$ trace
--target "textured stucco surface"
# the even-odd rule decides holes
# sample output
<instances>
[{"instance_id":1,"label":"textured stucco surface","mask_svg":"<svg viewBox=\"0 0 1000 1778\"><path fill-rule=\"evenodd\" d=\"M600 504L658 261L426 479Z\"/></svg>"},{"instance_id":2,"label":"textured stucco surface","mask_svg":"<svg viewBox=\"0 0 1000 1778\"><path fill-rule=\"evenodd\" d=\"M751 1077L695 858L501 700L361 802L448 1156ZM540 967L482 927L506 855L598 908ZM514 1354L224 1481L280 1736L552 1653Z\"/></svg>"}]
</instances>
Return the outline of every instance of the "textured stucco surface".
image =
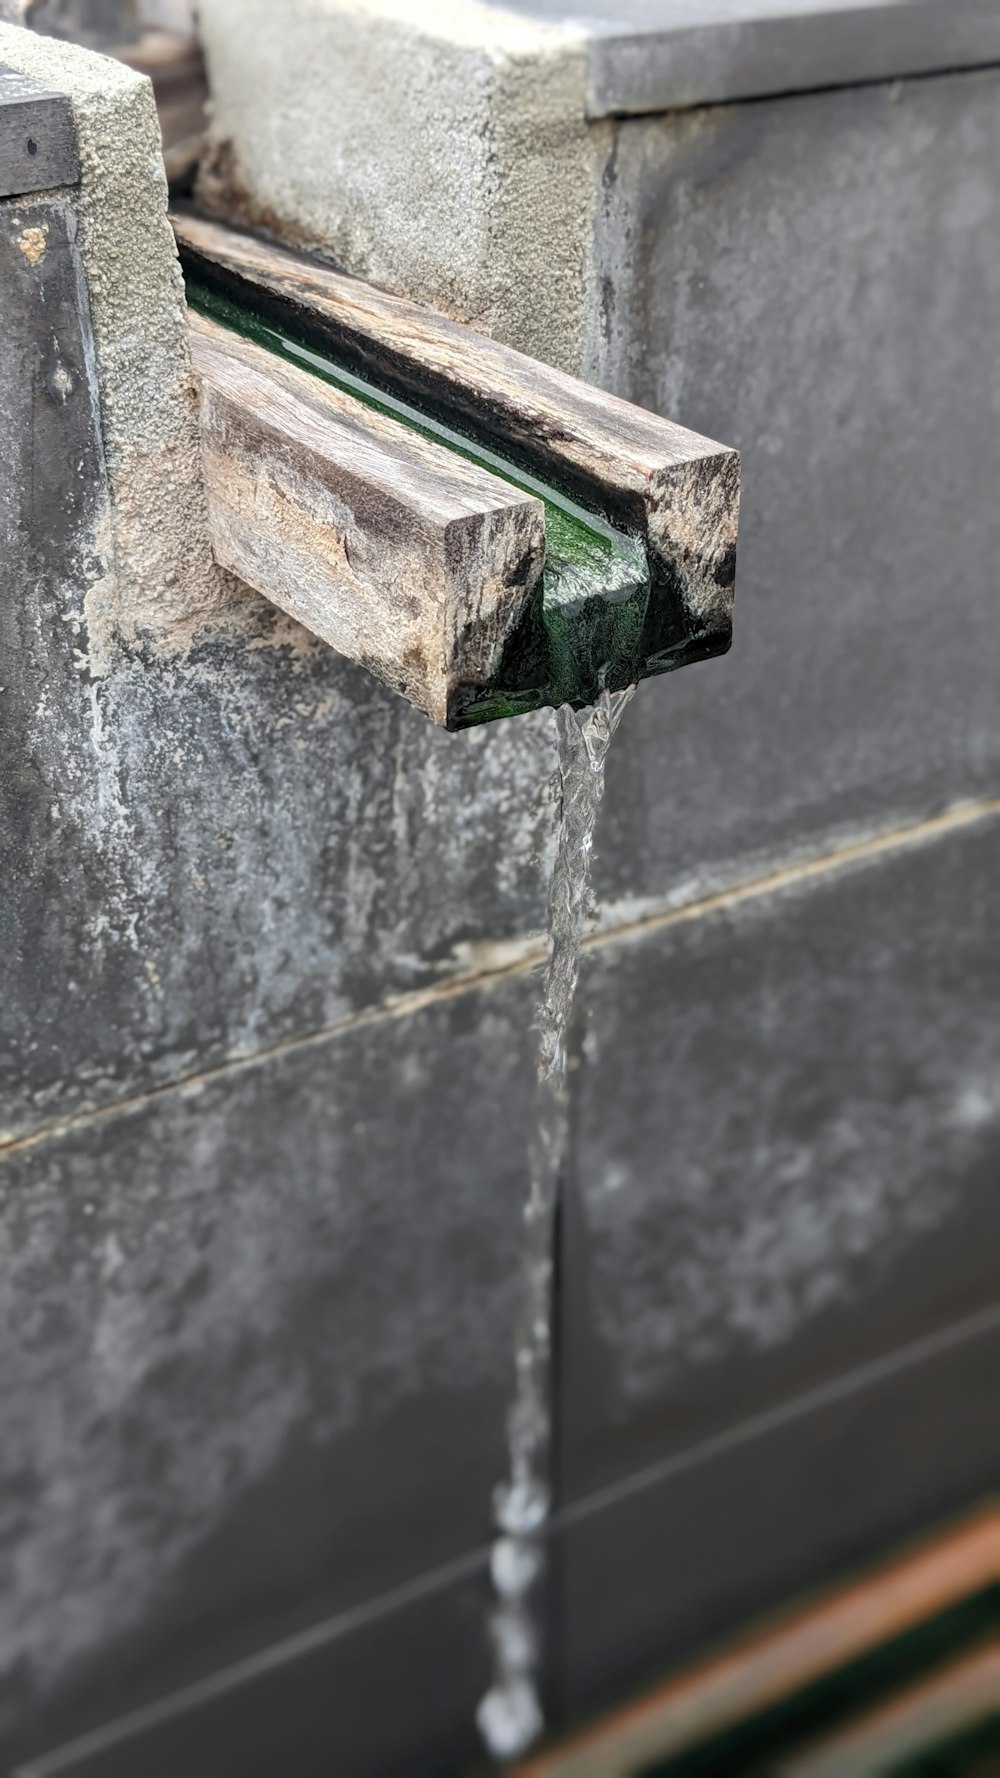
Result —
<instances>
[{"instance_id":1,"label":"textured stucco surface","mask_svg":"<svg viewBox=\"0 0 1000 1778\"><path fill-rule=\"evenodd\" d=\"M86 273L101 396L102 429L112 491L113 573L89 593L86 612L90 671L106 671L118 636L129 643L165 639L170 647L183 644L238 596L214 568L207 536L181 275L166 214L167 193L151 82L109 57L11 25L0 25L0 62L67 94L72 105L81 159L81 185L73 197L79 219L79 245Z\"/></svg>"},{"instance_id":2,"label":"textured stucco surface","mask_svg":"<svg viewBox=\"0 0 1000 1778\"><path fill-rule=\"evenodd\" d=\"M537 24L471 0L429 6L412 0L311 0L275 7L266 0L206 0L198 12L212 86L215 161L201 181L204 200L232 213L234 206L288 240L321 250L343 268L389 289L423 300L563 369L579 372L591 235L591 169L596 135L585 125L585 41L573 27Z\"/></svg>"}]
</instances>

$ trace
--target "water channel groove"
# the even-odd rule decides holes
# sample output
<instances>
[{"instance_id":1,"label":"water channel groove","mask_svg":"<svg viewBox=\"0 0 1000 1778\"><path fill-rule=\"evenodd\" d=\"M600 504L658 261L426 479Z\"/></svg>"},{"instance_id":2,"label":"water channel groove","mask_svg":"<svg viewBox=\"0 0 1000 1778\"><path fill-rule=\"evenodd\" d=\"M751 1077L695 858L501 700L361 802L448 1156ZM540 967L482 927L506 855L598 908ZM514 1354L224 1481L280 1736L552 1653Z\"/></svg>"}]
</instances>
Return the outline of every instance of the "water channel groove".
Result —
<instances>
[{"instance_id":1,"label":"water channel groove","mask_svg":"<svg viewBox=\"0 0 1000 1778\"><path fill-rule=\"evenodd\" d=\"M559 792L557 846L548 895L548 948L537 1028L536 1098L529 1147L528 1191L524 1207L519 1306L514 1341L514 1389L507 1422L508 1473L494 1496L495 1539L491 1549L492 1606L489 1627L493 1664L492 1685L479 1706L477 1721L487 1749L498 1761L518 1757L536 1738L545 1724L538 1680L542 1654L537 1601L545 1563L545 1535L552 1507L553 1455L553 1342L555 1246L561 1185L567 1156L569 1127L567 1036L578 983L583 935L591 907L591 867L595 827L603 793L606 757L634 686L616 693L603 692L597 703L579 712L565 704L555 711Z\"/></svg>"},{"instance_id":2,"label":"water channel groove","mask_svg":"<svg viewBox=\"0 0 1000 1778\"><path fill-rule=\"evenodd\" d=\"M621 528L505 454L358 372L335 356L322 338L287 322L280 326L246 299L238 303L212 285L210 270L186 280L186 301L193 310L336 388L389 419L541 500L545 516L546 562L533 613L509 641L491 689L472 696L457 727L522 714L546 704L556 707L564 701L586 709L596 684L626 684L642 671L640 651L652 584L645 544L636 531ZM679 654L700 658L704 651L700 629L682 623L677 642Z\"/></svg>"}]
</instances>

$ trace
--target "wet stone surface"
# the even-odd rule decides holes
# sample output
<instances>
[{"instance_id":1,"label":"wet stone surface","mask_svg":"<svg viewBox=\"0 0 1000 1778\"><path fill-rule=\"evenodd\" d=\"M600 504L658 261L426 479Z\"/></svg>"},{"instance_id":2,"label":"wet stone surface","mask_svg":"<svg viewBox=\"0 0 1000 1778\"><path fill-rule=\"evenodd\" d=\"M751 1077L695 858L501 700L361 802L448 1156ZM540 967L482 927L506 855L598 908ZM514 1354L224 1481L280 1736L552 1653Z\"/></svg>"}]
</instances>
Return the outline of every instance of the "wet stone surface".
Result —
<instances>
[{"instance_id":1,"label":"wet stone surface","mask_svg":"<svg viewBox=\"0 0 1000 1778\"><path fill-rule=\"evenodd\" d=\"M1000 654L992 565L1000 558L999 364L994 342L1000 275L995 245L1000 194L985 172L1000 154L996 72L987 71L620 122L602 188L590 374L604 386L739 448L744 463L734 640L729 656L643 687L610 763L596 879L602 895L625 898L697 893L866 832L887 830L1000 784L1000 733L995 710Z\"/></svg>"},{"instance_id":2,"label":"wet stone surface","mask_svg":"<svg viewBox=\"0 0 1000 1778\"><path fill-rule=\"evenodd\" d=\"M25 653L5 667L20 679L29 726L16 732L4 772L22 775L5 922L0 1129L16 1136L82 1106L106 1103L335 1022L369 1005L488 959L492 943L541 925L545 909L540 868L551 833L549 720L543 712L487 733L444 735L357 669L318 649L297 661L285 650L234 643L203 648L191 662L123 661L106 680L90 681L73 658L73 638L41 593L38 626L24 622Z\"/></svg>"},{"instance_id":3,"label":"wet stone surface","mask_svg":"<svg viewBox=\"0 0 1000 1778\"><path fill-rule=\"evenodd\" d=\"M574 1075L574 1163L563 1265L564 1484L572 1498L987 1305L1000 1295L997 1160L1000 1137L1000 1048L995 1011L1000 985L993 903L1000 852L1000 816L936 841L660 932L639 943L607 947L588 965L582 987L590 1017Z\"/></svg>"},{"instance_id":4,"label":"wet stone surface","mask_svg":"<svg viewBox=\"0 0 1000 1778\"><path fill-rule=\"evenodd\" d=\"M19 1609L0 1615L1 1733L27 1733L46 1744L480 1547L490 1539L490 1494L505 1465L504 1408L510 1392L526 1132L518 1116L532 1096L531 986L523 980L486 995L470 995L175 1092L11 1153L0 1167L0 1224L6 1257L2 1556Z\"/></svg>"}]
</instances>

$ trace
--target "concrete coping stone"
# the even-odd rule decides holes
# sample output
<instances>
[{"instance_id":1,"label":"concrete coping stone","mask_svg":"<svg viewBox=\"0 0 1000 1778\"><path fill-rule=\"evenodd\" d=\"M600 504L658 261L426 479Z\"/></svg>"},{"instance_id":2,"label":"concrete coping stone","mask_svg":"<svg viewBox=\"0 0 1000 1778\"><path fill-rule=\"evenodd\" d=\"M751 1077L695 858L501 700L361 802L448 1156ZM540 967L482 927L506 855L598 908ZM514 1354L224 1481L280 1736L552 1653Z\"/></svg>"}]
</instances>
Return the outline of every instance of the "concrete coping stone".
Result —
<instances>
[{"instance_id":1,"label":"concrete coping stone","mask_svg":"<svg viewBox=\"0 0 1000 1778\"><path fill-rule=\"evenodd\" d=\"M651 113L706 104L971 68L1000 61L1000 9L994 0L502 0L502 10L549 24L576 27L586 38L588 55L587 114L591 117Z\"/></svg>"}]
</instances>

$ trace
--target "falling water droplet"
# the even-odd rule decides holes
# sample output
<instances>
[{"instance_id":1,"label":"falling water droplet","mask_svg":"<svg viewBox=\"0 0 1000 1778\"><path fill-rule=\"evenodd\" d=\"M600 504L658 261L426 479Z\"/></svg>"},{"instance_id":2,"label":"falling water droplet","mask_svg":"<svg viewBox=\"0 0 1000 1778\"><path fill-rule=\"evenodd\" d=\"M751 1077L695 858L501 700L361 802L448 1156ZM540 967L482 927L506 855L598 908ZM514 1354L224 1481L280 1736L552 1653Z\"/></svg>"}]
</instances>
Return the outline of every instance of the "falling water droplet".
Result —
<instances>
[{"instance_id":1,"label":"falling water droplet","mask_svg":"<svg viewBox=\"0 0 1000 1778\"><path fill-rule=\"evenodd\" d=\"M502 1599L518 1598L526 1593L538 1577L541 1567L541 1554L536 1548L512 1537L501 1537L496 1540L491 1551L491 1579L496 1594Z\"/></svg>"},{"instance_id":2,"label":"falling water droplet","mask_svg":"<svg viewBox=\"0 0 1000 1778\"><path fill-rule=\"evenodd\" d=\"M477 1711L477 1724L488 1751L495 1759L508 1760L523 1754L544 1727L544 1718L534 1685L530 1680L521 1678L509 1680L492 1688L484 1697Z\"/></svg>"},{"instance_id":3,"label":"falling water droplet","mask_svg":"<svg viewBox=\"0 0 1000 1778\"><path fill-rule=\"evenodd\" d=\"M514 1536L526 1536L539 1529L546 1519L549 1502L548 1488L540 1480L530 1479L501 1485L495 1495L495 1517L500 1529Z\"/></svg>"}]
</instances>

